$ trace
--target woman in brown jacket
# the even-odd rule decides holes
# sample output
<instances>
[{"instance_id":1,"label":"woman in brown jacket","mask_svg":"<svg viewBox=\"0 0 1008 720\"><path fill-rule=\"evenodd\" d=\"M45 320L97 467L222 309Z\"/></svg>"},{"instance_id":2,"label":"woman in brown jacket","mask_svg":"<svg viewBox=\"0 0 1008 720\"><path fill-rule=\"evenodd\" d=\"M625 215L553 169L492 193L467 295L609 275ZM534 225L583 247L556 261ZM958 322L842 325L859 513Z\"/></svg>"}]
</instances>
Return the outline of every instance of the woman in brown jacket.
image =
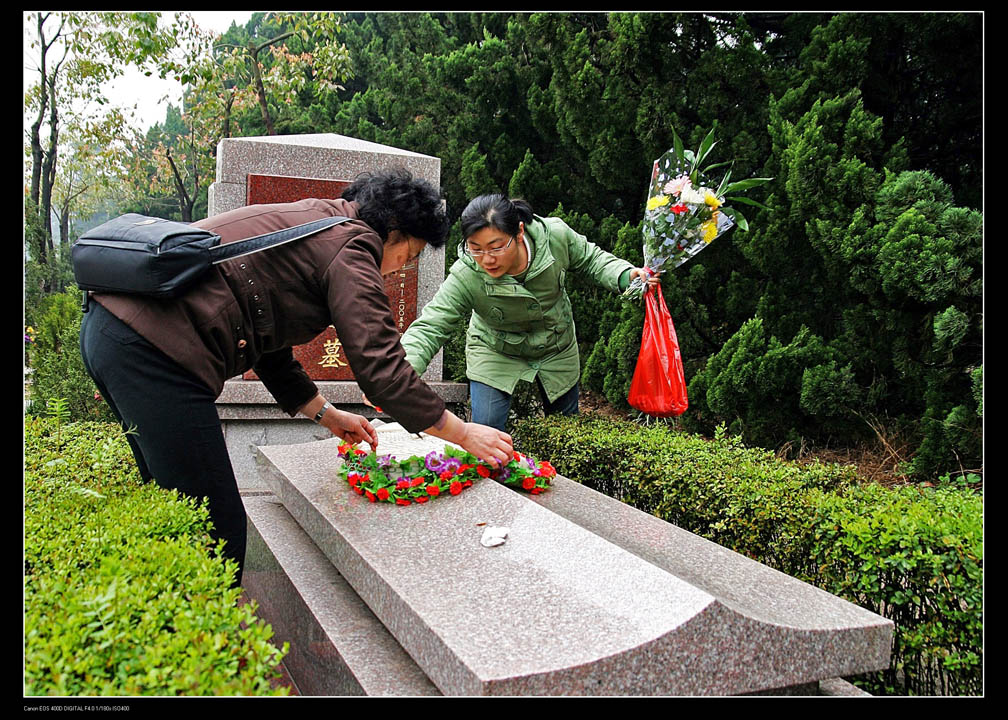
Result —
<instances>
[{"instance_id":1,"label":"woman in brown jacket","mask_svg":"<svg viewBox=\"0 0 1008 720\"><path fill-rule=\"evenodd\" d=\"M310 199L292 203L247 206L194 223L230 242L330 216L347 216L351 220L301 240L215 265L197 285L179 298L167 301L132 295L93 293L81 330L81 350L85 366L124 428L143 478L198 498L207 497L215 536L225 540L224 553L239 563L239 582L245 549L245 515L214 403L226 380L253 368L280 406L292 417L300 412L347 441L377 444L376 432L366 418L331 407L293 356L292 346L308 342L333 324L355 377L363 392L410 432L424 432L455 443L487 462L507 462L512 452L511 437L495 428L464 422L447 410L442 399L422 381L406 360L384 289L383 275L397 271L428 244L441 248L449 228L439 193L430 184L398 171L359 177L338 200Z\"/></svg>"}]
</instances>

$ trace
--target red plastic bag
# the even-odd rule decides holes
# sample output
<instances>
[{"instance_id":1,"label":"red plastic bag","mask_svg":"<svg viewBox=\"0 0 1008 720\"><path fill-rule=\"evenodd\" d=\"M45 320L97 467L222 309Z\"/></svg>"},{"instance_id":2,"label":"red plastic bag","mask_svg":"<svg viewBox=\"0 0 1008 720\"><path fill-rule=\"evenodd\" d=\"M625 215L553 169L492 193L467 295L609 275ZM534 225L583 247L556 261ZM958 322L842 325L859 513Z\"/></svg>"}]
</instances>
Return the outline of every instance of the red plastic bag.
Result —
<instances>
[{"instance_id":1,"label":"red plastic bag","mask_svg":"<svg viewBox=\"0 0 1008 720\"><path fill-rule=\"evenodd\" d=\"M648 289L645 296L645 320L641 348L628 396L628 403L633 407L649 415L657 417L672 417L680 415L689 407L682 360L675 330L659 286L653 289Z\"/></svg>"}]
</instances>

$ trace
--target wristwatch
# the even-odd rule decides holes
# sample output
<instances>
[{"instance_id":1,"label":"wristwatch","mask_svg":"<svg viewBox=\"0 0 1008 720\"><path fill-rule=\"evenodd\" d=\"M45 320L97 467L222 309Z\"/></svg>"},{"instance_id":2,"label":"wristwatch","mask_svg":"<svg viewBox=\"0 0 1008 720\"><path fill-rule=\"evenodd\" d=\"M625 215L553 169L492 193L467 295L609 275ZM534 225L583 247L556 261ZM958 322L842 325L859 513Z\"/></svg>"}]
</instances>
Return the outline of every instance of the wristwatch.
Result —
<instances>
[{"instance_id":1,"label":"wristwatch","mask_svg":"<svg viewBox=\"0 0 1008 720\"><path fill-rule=\"evenodd\" d=\"M325 414L329 409L333 407L329 401L325 400L323 405L315 416L313 421L316 423L320 423Z\"/></svg>"}]
</instances>

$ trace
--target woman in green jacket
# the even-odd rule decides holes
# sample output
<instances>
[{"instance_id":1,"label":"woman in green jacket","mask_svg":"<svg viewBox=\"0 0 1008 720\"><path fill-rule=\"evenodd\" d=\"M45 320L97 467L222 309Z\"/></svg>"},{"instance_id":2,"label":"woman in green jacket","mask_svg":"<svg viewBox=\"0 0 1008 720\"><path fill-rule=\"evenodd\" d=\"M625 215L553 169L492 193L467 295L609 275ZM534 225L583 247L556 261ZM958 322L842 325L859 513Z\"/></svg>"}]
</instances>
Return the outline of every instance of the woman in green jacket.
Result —
<instances>
[{"instance_id":1,"label":"woman in green jacket","mask_svg":"<svg viewBox=\"0 0 1008 720\"><path fill-rule=\"evenodd\" d=\"M401 338L407 360L420 375L460 322L468 321L466 356L473 421L504 431L515 386L519 380L535 382L547 413L575 414L578 410L579 356L571 305L565 287L568 273L584 273L615 293L625 289L634 275L657 284L645 268L638 268L598 248L557 218L535 216L527 203L497 194L480 196L471 201L461 216L464 242L442 286Z\"/></svg>"}]
</instances>

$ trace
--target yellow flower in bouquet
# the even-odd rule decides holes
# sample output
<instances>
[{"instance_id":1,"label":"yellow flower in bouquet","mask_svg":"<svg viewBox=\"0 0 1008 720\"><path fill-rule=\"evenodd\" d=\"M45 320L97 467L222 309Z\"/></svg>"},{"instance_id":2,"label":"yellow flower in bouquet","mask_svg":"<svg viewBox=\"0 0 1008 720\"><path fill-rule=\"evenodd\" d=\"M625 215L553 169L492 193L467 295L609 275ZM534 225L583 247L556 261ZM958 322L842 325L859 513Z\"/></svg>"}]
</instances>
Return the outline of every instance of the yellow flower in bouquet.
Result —
<instances>
[{"instance_id":1,"label":"yellow flower in bouquet","mask_svg":"<svg viewBox=\"0 0 1008 720\"><path fill-rule=\"evenodd\" d=\"M647 210L651 211L669 204L670 198L666 195L659 195L648 199L647 204Z\"/></svg>"},{"instance_id":2,"label":"yellow flower in bouquet","mask_svg":"<svg viewBox=\"0 0 1008 720\"><path fill-rule=\"evenodd\" d=\"M702 238L705 243L709 243L718 236L718 226L716 216L715 215L701 225L700 229Z\"/></svg>"},{"instance_id":3,"label":"yellow flower in bouquet","mask_svg":"<svg viewBox=\"0 0 1008 720\"><path fill-rule=\"evenodd\" d=\"M704 202L712 209L716 211L723 203L723 201L717 198L713 192L708 191L705 196Z\"/></svg>"}]
</instances>

